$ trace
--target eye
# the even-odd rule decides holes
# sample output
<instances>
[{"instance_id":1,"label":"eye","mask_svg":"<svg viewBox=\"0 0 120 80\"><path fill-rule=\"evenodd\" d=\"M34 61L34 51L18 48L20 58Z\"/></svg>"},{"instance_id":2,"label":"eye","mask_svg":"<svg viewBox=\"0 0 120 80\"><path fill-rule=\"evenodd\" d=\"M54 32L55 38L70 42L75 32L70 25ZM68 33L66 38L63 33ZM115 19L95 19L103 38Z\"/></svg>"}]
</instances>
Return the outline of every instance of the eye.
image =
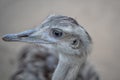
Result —
<instances>
[{"instance_id":1,"label":"eye","mask_svg":"<svg viewBox=\"0 0 120 80\"><path fill-rule=\"evenodd\" d=\"M57 38L64 36L63 35L63 31L61 29L55 28L53 29L52 30L52 35Z\"/></svg>"}]
</instances>

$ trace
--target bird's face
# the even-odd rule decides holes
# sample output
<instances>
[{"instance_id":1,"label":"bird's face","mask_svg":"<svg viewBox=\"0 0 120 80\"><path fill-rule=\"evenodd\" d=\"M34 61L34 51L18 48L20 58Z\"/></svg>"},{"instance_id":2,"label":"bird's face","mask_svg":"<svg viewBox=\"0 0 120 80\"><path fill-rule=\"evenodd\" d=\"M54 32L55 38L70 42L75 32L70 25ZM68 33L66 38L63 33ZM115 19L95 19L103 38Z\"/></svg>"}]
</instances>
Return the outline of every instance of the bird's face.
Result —
<instances>
[{"instance_id":1,"label":"bird's face","mask_svg":"<svg viewBox=\"0 0 120 80\"><path fill-rule=\"evenodd\" d=\"M37 45L43 46L47 48L51 51L56 51L60 53L67 54L71 54L75 53L73 54L78 55L80 54L80 49L84 48L83 45L83 43L79 36L79 34L81 27L68 25L68 23L64 21L61 21L57 20L60 22L57 22L57 21L53 19L53 21L49 22L50 21L45 22L38 27L34 29L25 31L20 33L14 34L8 34L4 36L3 35L3 40L8 41L13 41L26 42L33 43ZM82 34L81 35L82 37Z\"/></svg>"}]
</instances>

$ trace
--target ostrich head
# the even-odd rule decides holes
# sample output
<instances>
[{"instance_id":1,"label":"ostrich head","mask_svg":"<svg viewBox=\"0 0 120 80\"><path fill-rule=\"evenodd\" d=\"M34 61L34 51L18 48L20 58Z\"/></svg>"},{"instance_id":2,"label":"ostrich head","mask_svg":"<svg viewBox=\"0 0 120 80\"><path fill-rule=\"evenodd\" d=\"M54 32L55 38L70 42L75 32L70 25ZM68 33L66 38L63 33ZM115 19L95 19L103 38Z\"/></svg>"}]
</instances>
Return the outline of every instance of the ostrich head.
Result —
<instances>
[{"instance_id":1,"label":"ostrich head","mask_svg":"<svg viewBox=\"0 0 120 80\"><path fill-rule=\"evenodd\" d=\"M49 51L53 51L58 52L59 56L59 62L66 62L68 65L69 63L75 65L75 64L79 64L79 65L85 61L88 53L90 53L91 43L92 43L91 39L89 35L83 27L78 24L76 20L70 17L58 15L52 15L46 18L41 24L34 29L28 30L20 33L14 34L8 34L4 36L3 35L3 40L8 41L13 41L26 42L33 43L37 45L43 46L49 49ZM59 68L57 67L58 68L55 72L54 75L53 80L63 80L66 78L59 79L58 74L58 72L60 72ZM69 80L73 80L76 78L71 78L73 79L67 79ZM77 68L76 72L78 70ZM56 73L57 75L55 75ZM63 76L62 74L61 76ZM64 73L64 70L63 71Z\"/></svg>"}]
</instances>

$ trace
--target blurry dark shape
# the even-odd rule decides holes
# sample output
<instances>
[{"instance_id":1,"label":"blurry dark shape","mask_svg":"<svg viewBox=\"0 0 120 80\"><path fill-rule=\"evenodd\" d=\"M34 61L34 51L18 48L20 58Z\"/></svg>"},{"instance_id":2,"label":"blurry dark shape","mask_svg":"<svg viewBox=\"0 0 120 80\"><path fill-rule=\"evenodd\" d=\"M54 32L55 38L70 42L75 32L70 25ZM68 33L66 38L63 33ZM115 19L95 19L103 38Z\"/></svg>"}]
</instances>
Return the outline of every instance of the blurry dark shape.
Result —
<instances>
[{"instance_id":1,"label":"blurry dark shape","mask_svg":"<svg viewBox=\"0 0 120 80\"><path fill-rule=\"evenodd\" d=\"M54 71L56 67L58 62L58 58L55 56L47 52L47 49L43 48L44 47L39 48L36 46L26 46L26 48L25 46L20 54L19 60L19 64L16 72L11 78L11 80L50 80L52 76L52 74Z\"/></svg>"},{"instance_id":2,"label":"blurry dark shape","mask_svg":"<svg viewBox=\"0 0 120 80\"><path fill-rule=\"evenodd\" d=\"M11 80L51 80L52 76L54 71L57 66L58 62L58 58L52 54L47 52L47 49L43 48L45 47L38 48L38 46L33 46L29 45L31 46L25 46L21 52L20 55L18 62L19 64L17 70L14 74L13 76L12 74ZM86 62L86 64L85 62L81 68L81 71L79 72L78 79L76 80L99 80L99 79L98 75L94 69L94 68L90 63Z\"/></svg>"}]
</instances>

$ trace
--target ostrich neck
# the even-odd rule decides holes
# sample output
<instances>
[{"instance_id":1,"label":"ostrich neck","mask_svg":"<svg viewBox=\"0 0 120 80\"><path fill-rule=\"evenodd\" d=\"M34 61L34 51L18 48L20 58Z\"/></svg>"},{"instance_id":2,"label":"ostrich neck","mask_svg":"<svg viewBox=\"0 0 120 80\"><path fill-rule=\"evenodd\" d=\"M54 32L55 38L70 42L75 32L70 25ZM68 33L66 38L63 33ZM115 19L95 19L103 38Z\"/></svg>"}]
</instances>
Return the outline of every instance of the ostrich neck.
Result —
<instances>
[{"instance_id":1,"label":"ostrich neck","mask_svg":"<svg viewBox=\"0 0 120 80\"><path fill-rule=\"evenodd\" d=\"M59 62L57 67L53 75L52 80L76 80L78 74L80 70L81 65L83 64L84 60L76 56L72 56L61 54L59 54Z\"/></svg>"}]
</instances>

